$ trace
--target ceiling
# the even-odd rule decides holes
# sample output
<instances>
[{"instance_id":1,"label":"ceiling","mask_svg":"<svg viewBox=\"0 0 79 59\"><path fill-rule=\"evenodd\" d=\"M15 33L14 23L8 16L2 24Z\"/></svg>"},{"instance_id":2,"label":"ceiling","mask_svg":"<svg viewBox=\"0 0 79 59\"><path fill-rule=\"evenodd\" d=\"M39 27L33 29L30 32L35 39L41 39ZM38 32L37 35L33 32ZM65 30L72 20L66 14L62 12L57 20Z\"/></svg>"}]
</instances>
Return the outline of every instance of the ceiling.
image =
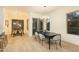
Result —
<instances>
[{"instance_id":1,"label":"ceiling","mask_svg":"<svg viewBox=\"0 0 79 59\"><path fill-rule=\"evenodd\" d=\"M59 7L53 6L8 6L8 8L17 8L27 10L30 12L39 13L44 14L49 13L53 11L57 8Z\"/></svg>"},{"instance_id":2,"label":"ceiling","mask_svg":"<svg viewBox=\"0 0 79 59\"><path fill-rule=\"evenodd\" d=\"M29 6L31 7L26 7L29 11L37 13L43 13L41 14L50 13L52 11L53 11L58 7L54 6Z\"/></svg>"}]
</instances>

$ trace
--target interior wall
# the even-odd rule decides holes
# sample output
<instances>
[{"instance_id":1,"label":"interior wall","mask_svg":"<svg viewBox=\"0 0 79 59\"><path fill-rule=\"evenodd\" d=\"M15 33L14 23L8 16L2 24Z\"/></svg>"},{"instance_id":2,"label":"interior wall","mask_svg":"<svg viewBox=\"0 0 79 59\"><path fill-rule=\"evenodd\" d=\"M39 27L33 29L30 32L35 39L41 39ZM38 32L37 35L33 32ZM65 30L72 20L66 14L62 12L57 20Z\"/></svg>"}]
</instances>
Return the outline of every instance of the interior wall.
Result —
<instances>
[{"instance_id":1,"label":"interior wall","mask_svg":"<svg viewBox=\"0 0 79 59\"><path fill-rule=\"evenodd\" d=\"M5 8L4 15L5 13L5 17L4 17L6 21L7 19L9 23L8 28L6 25L5 28L5 34L11 34L12 28L12 19L24 20L24 33L28 33L27 27L27 23L28 15L27 11L21 10L23 9L13 8Z\"/></svg>"},{"instance_id":2,"label":"interior wall","mask_svg":"<svg viewBox=\"0 0 79 59\"><path fill-rule=\"evenodd\" d=\"M67 41L74 44L79 45L79 35L68 34L67 31L67 21L66 14L71 12L74 11L79 10L79 7L70 7L64 6L66 7L61 7L58 9L54 11L49 15L51 20L50 22L51 22L50 28L51 32L53 32L60 33L62 36L62 40Z\"/></svg>"},{"instance_id":3,"label":"interior wall","mask_svg":"<svg viewBox=\"0 0 79 59\"><path fill-rule=\"evenodd\" d=\"M2 11L4 11L2 7L0 7L0 35L3 31L4 33L4 23L3 25L4 21L4 12Z\"/></svg>"}]
</instances>

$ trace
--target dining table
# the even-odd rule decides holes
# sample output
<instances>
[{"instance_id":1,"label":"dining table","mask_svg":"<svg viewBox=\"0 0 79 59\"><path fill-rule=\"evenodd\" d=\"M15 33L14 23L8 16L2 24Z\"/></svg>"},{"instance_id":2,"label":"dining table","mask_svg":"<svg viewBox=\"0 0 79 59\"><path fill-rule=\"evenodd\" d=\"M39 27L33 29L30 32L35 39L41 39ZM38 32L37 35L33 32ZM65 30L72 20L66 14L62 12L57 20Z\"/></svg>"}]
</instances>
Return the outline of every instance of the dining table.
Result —
<instances>
[{"instance_id":1,"label":"dining table","mask_svg":"<svg viewBox=\"0 0 79 59\"><path fill-rule=\"evenodd\" d=\"M59 35L57 33L49 32L42 32L43 35L48 39L49 49L50 51L51 45L51 39L52 39L57 35ZM61 46L61 41L60 44Z\"/></svg>"}]
</instances>

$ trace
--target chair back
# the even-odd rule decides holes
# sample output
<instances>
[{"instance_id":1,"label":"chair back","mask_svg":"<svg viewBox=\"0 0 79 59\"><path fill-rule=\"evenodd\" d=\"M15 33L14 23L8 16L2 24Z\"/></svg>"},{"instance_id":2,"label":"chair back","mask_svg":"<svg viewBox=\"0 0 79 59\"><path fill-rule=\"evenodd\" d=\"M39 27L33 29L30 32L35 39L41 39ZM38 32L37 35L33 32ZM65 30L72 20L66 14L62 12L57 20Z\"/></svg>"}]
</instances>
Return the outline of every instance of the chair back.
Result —
<instances>
[{"instance_id":1,"label":"chair back","mask_svg":"<svg viewBox=\"0 0 79 59\"><path fill-rule=\"evenodd\" d=\"M46 37L42 34L39 34L40 39L44 39Z\"/></svg>"},{"instance_id":2,"label":"chair back","mask_svg":"<svg viewBox=\"0 0 79 59\"><path fill-rule=\"evenodd\" d=\"M38 36L38 34L39 33L35 32L35 36Z\"/></svg>"},{"instance_id":3,"label":"chair back","mask_svg":"<svg viewBox=\"0 0 79 59\"><path fill-rule=\"evenodd\" d=\"M57 34L53 39L54 40L60 40L61 38L61 34Z\"/></svg>"}]
</instances>

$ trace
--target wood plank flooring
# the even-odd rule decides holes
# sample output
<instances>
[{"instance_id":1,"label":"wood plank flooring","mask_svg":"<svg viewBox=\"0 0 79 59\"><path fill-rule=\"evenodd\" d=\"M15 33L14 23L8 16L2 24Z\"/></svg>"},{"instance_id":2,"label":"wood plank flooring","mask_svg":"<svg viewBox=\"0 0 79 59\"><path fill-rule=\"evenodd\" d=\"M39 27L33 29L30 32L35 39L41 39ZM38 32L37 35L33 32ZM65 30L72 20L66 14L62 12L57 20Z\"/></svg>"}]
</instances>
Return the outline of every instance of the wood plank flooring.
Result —
<instances>
[{"instance_id":1,"label":"wood plank flooring","mask_svg":"<svg viewBox=\"0 0 79 59\"><path fill-rule=\"evenodd\" d=\"M79 46L74 45L66 42L62 42L62 48L58 47L58 49L56 49L54 45L51 45L51 50L48 49L48 44L43 43L45 44L43 45L38 41L33 38L34 37L29 37L28 35L24 35L22 36L8 37L8 43L6 47L4 48L4 52L65 52L72 51L70 52L75 51L79 51Z\"/></svg>"}]
</instances>

